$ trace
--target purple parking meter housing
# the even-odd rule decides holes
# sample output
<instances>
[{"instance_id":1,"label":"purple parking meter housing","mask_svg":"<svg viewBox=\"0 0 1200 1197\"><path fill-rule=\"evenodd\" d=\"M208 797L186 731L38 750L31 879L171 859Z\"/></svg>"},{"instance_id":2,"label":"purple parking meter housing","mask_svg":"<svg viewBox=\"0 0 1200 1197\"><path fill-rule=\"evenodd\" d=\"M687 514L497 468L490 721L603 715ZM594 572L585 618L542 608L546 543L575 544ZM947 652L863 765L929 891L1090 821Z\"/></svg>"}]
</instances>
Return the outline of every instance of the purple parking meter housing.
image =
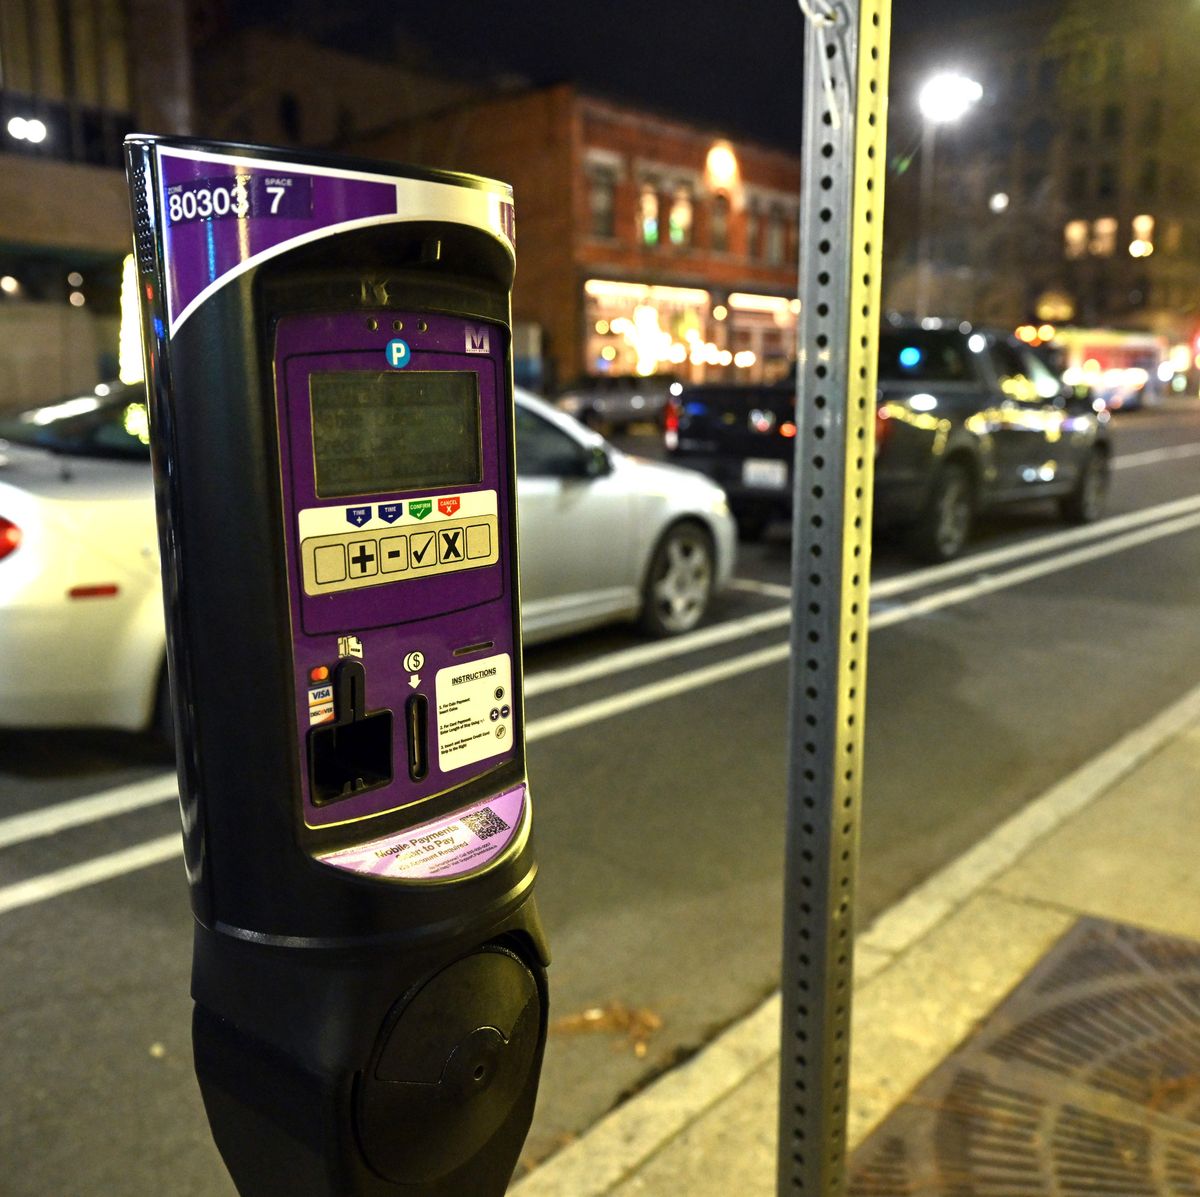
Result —
<instances>
[{"instance_id":1,"label":"purple parking meter housing","mask_svg":"<svg viewBox=\"0 0 1200 1197\"><path fill-rule=\"evenodd\" d=\"M471 176L268 149L136 136L126 142L143 324L186 862L195 921L193 978L195 1066L213 1135L240 1194L502 1194L531 1118L546 1031L546 947L531 894L535 871L525 764L516 540L510 311L515 232L509 187Z\"/></svg>"}]
</instances>

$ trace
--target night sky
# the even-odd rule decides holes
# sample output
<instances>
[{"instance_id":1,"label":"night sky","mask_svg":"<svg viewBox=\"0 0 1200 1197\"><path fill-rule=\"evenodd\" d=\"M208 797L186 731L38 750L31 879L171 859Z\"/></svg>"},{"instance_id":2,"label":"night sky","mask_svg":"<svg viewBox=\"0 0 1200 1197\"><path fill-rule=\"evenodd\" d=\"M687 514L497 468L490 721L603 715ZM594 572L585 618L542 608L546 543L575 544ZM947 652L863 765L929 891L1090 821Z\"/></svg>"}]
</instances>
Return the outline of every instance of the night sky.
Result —
<instances>
[{"instance_id":1,"label":"night sky","mask_svg":"<svg viewBox=\"0 0 1200 1197\"><path fill-rule=\"evenodd\" d=\"M230 7L240 23L271 22L354 52L437 62L441 66L523 76L538 84L572 80L589 91L731 134L798 151L800 144L804 19L795 0L508 0L342 0L245 0ZM927 31L933 48L939 24L960 13L1000 7L1000 0L896 0L893 10L895 40L919 39Z\"/></svg>"}]
</instances>

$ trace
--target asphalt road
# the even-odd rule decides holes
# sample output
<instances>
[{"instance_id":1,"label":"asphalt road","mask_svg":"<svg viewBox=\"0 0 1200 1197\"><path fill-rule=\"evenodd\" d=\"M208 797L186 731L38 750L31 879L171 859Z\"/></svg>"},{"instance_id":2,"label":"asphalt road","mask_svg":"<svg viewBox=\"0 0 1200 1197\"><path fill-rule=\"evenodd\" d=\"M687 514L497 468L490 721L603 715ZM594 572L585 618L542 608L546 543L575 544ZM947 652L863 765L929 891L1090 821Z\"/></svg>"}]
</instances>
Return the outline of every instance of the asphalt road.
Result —
<instances>
[{"instance_id":1,"label":"asphalt road","mask_svg":"<svg viewBox=\"0 0 1200 1197\"><path fill-rule=\"evenodd\" d=\"M738 585L719 600L704 630L688 640L650 646L619 629L533 650L528 654L530 761L541 869L538 897L552 945L553 1034L527 1156L538 1159L750 1007L777 984L782 855L788 546L780 530L763 545L743 546ZM1102 526L1067 535L1050 509L1034 507L983 524L966 566L919 572L889 543L876 544L868 682L866 791L857 913L864 923L1044 789L1193 687L1200 672L1200 402L1118 417L1112 517ZM164 758L138 739L99 734L0 733L0 1191L8 1197L223 1196L233 1193L209 1137L190 1066L189 915ZM63 804L111 790L137 806L123 813ZM73 889L82 866L115 874ZM588 1009L607 1010L599 1031L584 1031ZM54 831L47 819L72 812L76 825Z\"/></svg>"}]
</instances>

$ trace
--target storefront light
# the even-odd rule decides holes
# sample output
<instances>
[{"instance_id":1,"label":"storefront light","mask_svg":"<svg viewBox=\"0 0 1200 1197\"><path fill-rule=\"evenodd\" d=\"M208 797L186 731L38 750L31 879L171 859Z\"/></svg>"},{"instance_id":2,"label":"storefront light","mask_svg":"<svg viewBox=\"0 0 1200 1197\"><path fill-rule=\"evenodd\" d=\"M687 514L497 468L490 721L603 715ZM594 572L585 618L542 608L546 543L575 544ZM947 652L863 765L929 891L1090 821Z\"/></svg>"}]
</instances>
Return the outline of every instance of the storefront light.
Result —
<instances>
[{"instance_id":1,"label":"storefront light","mask_svg":"<svg viewBox=\"0 0 1200 1197\"><path fill-rule=\"evenodd\" d=\"M591 279L584 282L585 293L591 297L601 299L614 299L659 305L693 306L700 305L707 306L711 297L707 290L659 285L630 283L613 280Z\"/></svg>"},{"instance_id":2,"label":"storefront light","mask_svg":"<svg viewBox=\"0 0 1200 1197\"><path fill-rule=\"evenodd\" d=\"M728 299L729 307L733 310L764 313L781 316L793 314L792 304L799 302L785 297L747 293L733 292Z\"/></svg>"},{"instance_id":3,"label":"storefront light","mask_svg":"<svg viewBox=\"0 0 1200 1197\"><path fill-rule=\"evenodd\" d=\"M717 321L724 321L728 315L728 310L724 305L718 304L713 308L712 312L713 318Z\"/></svg>"},{"instance_id":4,"label":"storefront light","mask_svg":"<svg viewBox=\"0 0 1200 1197\"><path fill-rule=\"evenodd\" d=\"M23 140L35 144L43 142L47 138L48 130L44 122L39 119L14 116L7 123L7 131L14 140Z\"/></svg>"},{"instance_id":5,"label":"storefront light","mask_svg":"<svg viewBox=\"0 0 1200 1197\"><path fill-rule=\"evenodd\" d=\"M122 280L120 298L120 322L118 352L118 376L124 384L136 384L144 378L140 321L136 273L133 255L128 253L123 261Z\"/></svg>"},{"instance_id":6,"label":"storefront light","mask_svg":"<svg viewBox=\"0 0 1200 1197\"><path fill-rule=\"evenodd\" d=\"M19 289L20 284L16 278L10 275L0 276L0 292L11 295L16 293Z\"/></svg>"},{"instance_id":7,"label":"storefront light","mask_svg":"<svg viewBox=\"0 0 1200 1197\"><path fill-rule=\"evenodd\" d=\"M729 143L721 141L713 144L708 152L706 160L706 180L710 188L717 190L728 190L736 186L739 176L739 165L735 154Z\"/></svg>"}]
</instances>

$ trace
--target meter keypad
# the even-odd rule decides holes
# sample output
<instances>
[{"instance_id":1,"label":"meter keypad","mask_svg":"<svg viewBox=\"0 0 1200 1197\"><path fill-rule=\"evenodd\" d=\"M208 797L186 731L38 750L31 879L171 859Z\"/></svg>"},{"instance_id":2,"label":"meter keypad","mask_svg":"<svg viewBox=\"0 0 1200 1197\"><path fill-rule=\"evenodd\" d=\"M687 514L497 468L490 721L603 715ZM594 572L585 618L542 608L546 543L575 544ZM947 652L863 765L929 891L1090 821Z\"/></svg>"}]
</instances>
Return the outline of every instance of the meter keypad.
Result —
<instances>
[{"instance_id":1,"label":"meter keypad","mask_svg":"<svg viewBox=\"0 0 1200 1197\"><path fill-rule=\"evenodd\" d=\"M305 538L301 546L305 592L311 595L330 593L489 566L498 563L497 517L485 514L464 520L440 521L435 526L374 538L356 531Z\"/></svg>"},{"instance_id":2,"label":"meter keypad","mask_svg":"<svg viewBox=\"0 0 1200 1197\"><path fill-rule=\"evenodd\" d=\"M492 566L500 560L497 492L490 489L457 494L420 496L379 503L302 508L297 514L302 579L305 594L317 596Z\"/></svg>"}]
</instances>

